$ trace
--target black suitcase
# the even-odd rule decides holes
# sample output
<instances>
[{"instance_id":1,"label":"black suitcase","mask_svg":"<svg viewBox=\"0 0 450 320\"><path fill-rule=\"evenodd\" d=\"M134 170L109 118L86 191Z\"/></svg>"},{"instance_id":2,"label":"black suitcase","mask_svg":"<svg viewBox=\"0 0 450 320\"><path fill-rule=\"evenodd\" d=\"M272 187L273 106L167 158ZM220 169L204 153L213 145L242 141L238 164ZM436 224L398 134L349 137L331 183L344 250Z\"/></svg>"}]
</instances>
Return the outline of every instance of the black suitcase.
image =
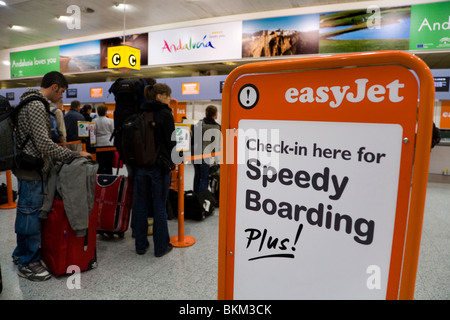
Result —
<instances>
[{"instance_id":1,"label":"black suitcase","mask_svg":"<svg viewBox=\"0 0 450 320\"><path fill-rule=\"evenodd\" d=\"M208 216L214 214L215 204L215 199L209 190L201 192L197 194L192 191L193 190L189 190L184 192L184 215L185 219L197 220L198 221L204 220ZM174 216L176 217L178 213L178 192L173 190L169 190L169 196L168 201Z\"/></svg>"},{"instance_id":2,"label":"black suitcase","mask_svg":"<svg viewBox=\"0 0 450 320\"><path fill-rule=\"evenodd\" d=\"M219 207L220 186L220 166L218 165L214 165L210 167L210 171L208 179L209 181L209 187L214 197L215 201L215 207Z\"/></svg>"}]
</instances>

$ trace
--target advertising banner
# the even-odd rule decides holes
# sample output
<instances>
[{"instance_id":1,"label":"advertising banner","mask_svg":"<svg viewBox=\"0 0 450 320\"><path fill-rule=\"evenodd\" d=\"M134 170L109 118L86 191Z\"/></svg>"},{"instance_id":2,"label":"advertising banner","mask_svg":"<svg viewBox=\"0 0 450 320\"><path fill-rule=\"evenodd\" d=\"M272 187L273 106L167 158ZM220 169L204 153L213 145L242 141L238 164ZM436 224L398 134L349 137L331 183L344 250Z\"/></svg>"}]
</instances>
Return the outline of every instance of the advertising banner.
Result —
<instances>
[{"instance_id":1,"label":"advertising banner","mask_svg":"<svg viewBox=\"0 0 450 320\"><path fill-rule=\"evenodd\" d=\"M60 46L59 54L60 62L60 71L63 73L84 72L96 70L100 69L100 40L93 40L91 41L83 42Z\"/></svg>"},{"instance_id":2,"label":"advertising banner","mask_svg":"<svg viewBox=\"0 0 450 320\"><path fill-rule=\"evenodd\" d=\"M59 46L19 52L10 52L10 68L11 78L16 78L38 76L46 74L49 71L60 71Z\"/></svg>"},{"instance_id":3,"label":"advertising banner","mask_svg":"<svg viewBox=\"0 0 450 320\"><path fill-rule=\"evenodd\" d=\"M271 18L243 21L242 34L242 58L255 57L281 56L318 53L319 39L319 14L291 16Z\"/></svg>"},{"instance_id":4,"label":"advertising banner","mask_svg":"<svg viewBox=\"0 0 450 320\"><path fill-rule=\"evenodd\" d=\"M342 11L338 12L324 13L320 15L320 32L319 53L326 53L351 52L386 50L407 50L409 46L410 20L411 10L409 6L403 7L396 7L380 8L376 6L372 6L367 9Z\"/></svg>"},{"instance_id":5,"label":"advertising banner","mask_svg":"<svg viewBox=\"0 0 450 320\"><path fill-rule=\"evenodd\" d=\"M148 45L148 53L149 65L155 65L179 63L222 60L237 59L241 59L242 22L225 23L194 27L153 32L149 32Z\"/></svg>"},{"instance_id":6,"label":"advertising banner","mask_svg":"<svg viewBox=\"0 0 450 320\"><path fill-rule=\"evenodd\" d=\"M417 5L411 6L411 17L410 50L450 49L450 2L443 2Z\"/></svg>"}]
</instances>

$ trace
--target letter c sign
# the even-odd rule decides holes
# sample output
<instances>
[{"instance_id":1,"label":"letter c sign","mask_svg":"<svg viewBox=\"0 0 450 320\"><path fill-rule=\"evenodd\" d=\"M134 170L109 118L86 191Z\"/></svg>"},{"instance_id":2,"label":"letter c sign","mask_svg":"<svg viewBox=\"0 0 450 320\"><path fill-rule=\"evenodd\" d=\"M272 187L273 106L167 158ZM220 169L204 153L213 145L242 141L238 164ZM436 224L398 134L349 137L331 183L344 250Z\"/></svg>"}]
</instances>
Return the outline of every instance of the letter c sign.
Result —
<instances>
[{"instance_id":1,"label":"letter c sign","mask_svg":"<svg viewBox=\"0 0 450 320\"><path fill-rule=\"evenodd\" d=\"M129 57L129 64L134 67L135 66L136 66L137 61L135 55L133 54L132 53Z\"/></svg>"},{"instance_id":2,"label":"letter c sign","mask_svg":"<svg viewBox=\"0 0 450 320\"><path fill-rule=\"evenodd\" d=\"M111 47L108 48L108 68L114 69L119 68L126 68L140 70L140 51L139 49L123 45L119 46Z\"/></svg>"},{"instance_id":3,"label":"letter c sign","mask_svg":"<svg viewBox=\"0 0 450 320\"><path fill-rule=\"evenodd\" d=\"M112 64L116 66L118 66L119 65L121 61L121 57L119 53L115 53L112 57Z\"/></svg>"}]
</instances>

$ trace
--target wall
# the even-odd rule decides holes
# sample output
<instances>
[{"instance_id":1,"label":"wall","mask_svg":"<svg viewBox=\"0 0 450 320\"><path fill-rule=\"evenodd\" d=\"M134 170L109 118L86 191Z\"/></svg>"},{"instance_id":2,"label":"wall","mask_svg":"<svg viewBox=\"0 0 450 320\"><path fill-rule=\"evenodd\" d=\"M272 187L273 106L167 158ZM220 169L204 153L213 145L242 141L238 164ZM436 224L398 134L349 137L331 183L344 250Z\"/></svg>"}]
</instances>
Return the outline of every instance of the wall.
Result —
<instances>
[{"instance_id":1,"label":"wall","mask_svg":"<svg viewBox=\"0 0 450 320\"><path fill-rule=\"evenodd\" d=\"M225 81L226 76L209 76L207 77L188 77L156 79L158 82L165 83L171 87L172 91L172 97L178 101L221 100L222 96L220 91L221 83ZM97 83L70 84L69 89L77 89L78 98L70 98L64 97L63 100L65 104L69 103L74 100L78 100L84 103L103 103L114 102L114 95L107 93L113 82L101 82ZM7 96L8 93L14 93L14 99L10 103L14 105L18 104L21 95L25 92L26 88L16 88L14 89L0 89L0 95ZM183 83L193 83L191 82L199 83L199 94L183 95L181 89ZM102 88L103 92L103 96L100 98L92 98L90 95L90 88Z\"/></svg>"}]
</instances>

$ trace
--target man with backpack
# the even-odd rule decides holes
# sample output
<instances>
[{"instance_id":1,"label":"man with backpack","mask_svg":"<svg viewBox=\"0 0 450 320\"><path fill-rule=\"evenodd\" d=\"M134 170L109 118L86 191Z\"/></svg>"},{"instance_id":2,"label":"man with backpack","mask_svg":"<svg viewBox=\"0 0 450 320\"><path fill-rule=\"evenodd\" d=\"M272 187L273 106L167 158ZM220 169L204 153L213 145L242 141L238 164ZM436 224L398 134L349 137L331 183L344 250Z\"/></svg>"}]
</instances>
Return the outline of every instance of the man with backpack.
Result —
<instances>
[{"instance_id":1,"label":"man with backpack","mask_svg":"<svg viewBox=\"0 0 450 320\"><path fill-rule=\"evenodd\" d=\"M18 276L34 281L43 281L48 279L52 276L42 265L40 261L41 257L40 249L41 241L41 228L39 216L43 202L43 193L46 176L54 160L67 161L77 156L89 157L90 153L72 151L54 143L51 138L51 125L49 105L45 100L33 100L22 107L17 113L17 143L21 148L26 160L19 163L19 167L13 170L18 182L18 199L15 226L15 230L17 237L17 246L13 253L13 261L18 264ZM21 101L29 97L43 98L55 103L60 100L68 85L67 81L61 73L53 71L43 76L40 89L28 88L21 97Z\"/></svg>"}]
</instances>

